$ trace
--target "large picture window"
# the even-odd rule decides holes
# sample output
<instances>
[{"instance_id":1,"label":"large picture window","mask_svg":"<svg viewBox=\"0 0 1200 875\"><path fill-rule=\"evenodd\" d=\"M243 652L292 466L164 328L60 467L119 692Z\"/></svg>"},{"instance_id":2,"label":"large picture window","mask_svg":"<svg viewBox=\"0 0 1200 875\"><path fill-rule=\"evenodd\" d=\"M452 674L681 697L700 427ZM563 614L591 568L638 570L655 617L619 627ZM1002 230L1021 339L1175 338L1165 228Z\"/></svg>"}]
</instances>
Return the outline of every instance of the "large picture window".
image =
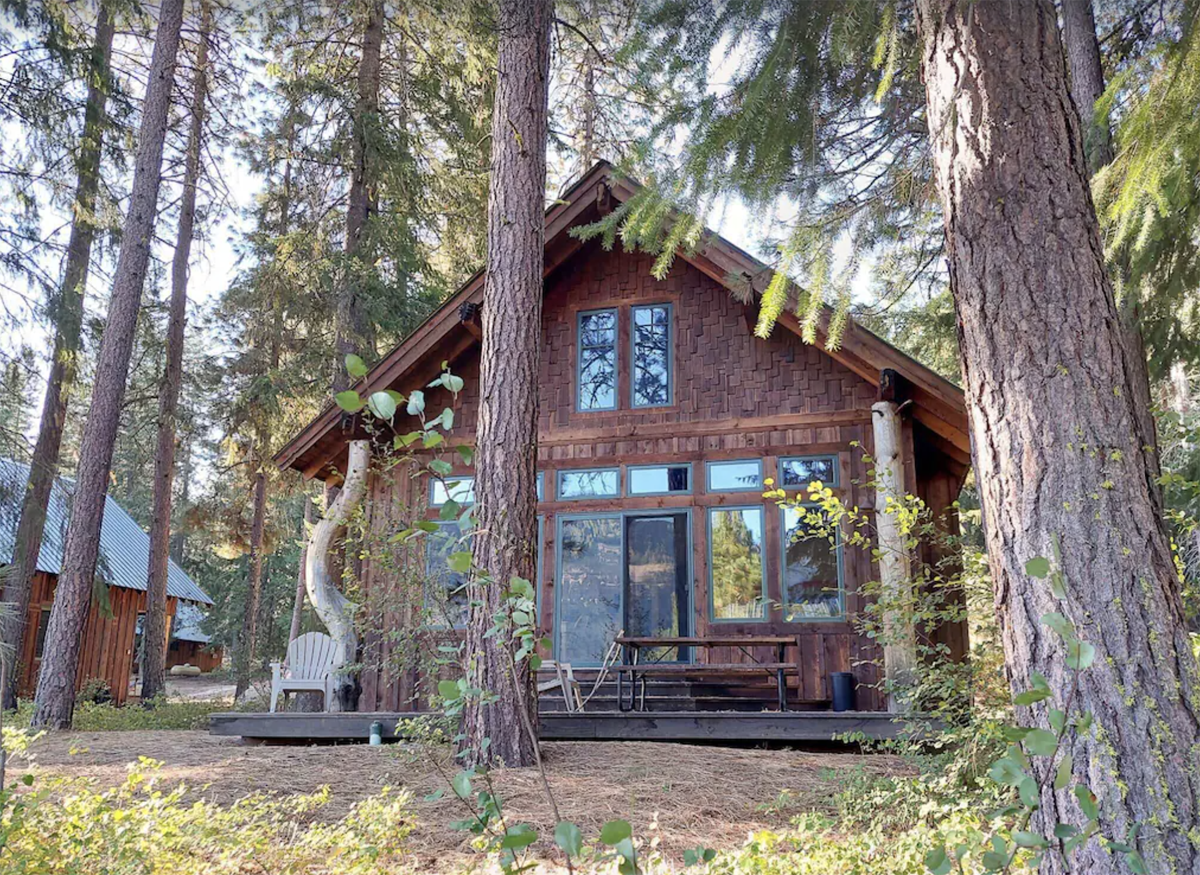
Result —
<instances>
[{"instance_id":1,"label":"large picture window","mask_svg":"<svg viewBox=\"0 0 1200 875\"><path fill-rule=\"evenodd\" d=\"M766 616L763 507L710 508L708 534L710 555L709 582L711 617L712 621L749 620L764 620Z\"/></svg>"},{"instance_id":2,"label":"large picture window","mask_svg":"<svg viewBox=\"0 0 1200 875\"><path fill-rule=\"evenodd\" d=\"M671 309L669 305L636 306L632 309L632 407L666 406L672 403L671 368Z\"/></svg>"},{"instance_id":3,"label":"large picture window","mask_svg":"<svg viewBox=\"0 0 1200 875\"><path fill-rule=\"evenodd\" d=\"M578 324L578 391L577 406L580 411L612 410L616 408L617 392L617 312L614 308L580 313Z\"/></svg>"},{"instance_id":4,"label":"large picture window","mask_svg":"<svg viewBox=\"0 0 1200 875\"><path fill-rule=\"evenodd\" d=\"M841 618L844 614L844 596L842 588L840 536L835 527L831 533L817 520L810 519L811 515L818 512L815 507L803 506L783 508L783 538L784 562L782 587L784 619L788 621L825 620Z\"/></svg>"},{"instance_id":5,"label":"large picture window","mask_svg":"<svg viewBox=\"0 0 1200 875\"><path fill-rule=\"evenodd\" d=\"M438 531L427 534L426 551L426 582L424 596L426 614L430 625L459 628L466 626L468 602L467 575L453 570L449 567L448 560L453 553L470 549L470 542L465 539L457 521L437 521Z\"/></svg>"}]
</instances>

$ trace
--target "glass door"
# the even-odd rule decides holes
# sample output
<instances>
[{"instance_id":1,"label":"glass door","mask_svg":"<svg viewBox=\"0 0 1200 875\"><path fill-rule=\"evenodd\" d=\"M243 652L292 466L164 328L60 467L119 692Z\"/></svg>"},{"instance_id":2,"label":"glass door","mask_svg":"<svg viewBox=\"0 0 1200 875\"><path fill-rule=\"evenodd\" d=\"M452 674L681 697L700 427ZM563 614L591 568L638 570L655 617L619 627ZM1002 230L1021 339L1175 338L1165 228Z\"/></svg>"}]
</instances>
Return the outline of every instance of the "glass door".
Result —
<instances>
[{"instance_id":1,"label":"glass door","mask_svg":"<svg viewBox=\"0 0 1200 875\"><path fill-rule=\"evenodd\" d=\"M687 636L690 631L690 592L688 568L688 521L686 513L625 517L625 634L637 637L658 637ZM669 647L643 653L644 659L658 661L687 661L690 657L688 648Z\"/></svg>"}]
</instances>

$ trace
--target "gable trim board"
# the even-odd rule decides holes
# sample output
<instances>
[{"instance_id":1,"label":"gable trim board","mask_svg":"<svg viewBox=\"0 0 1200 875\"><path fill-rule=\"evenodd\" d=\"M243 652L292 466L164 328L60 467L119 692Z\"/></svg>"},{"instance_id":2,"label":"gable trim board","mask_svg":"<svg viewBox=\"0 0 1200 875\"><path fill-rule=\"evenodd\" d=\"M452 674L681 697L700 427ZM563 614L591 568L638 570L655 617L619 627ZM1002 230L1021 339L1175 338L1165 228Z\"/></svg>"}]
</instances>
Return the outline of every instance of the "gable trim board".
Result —
<instances>
[{"instance_id":1,"label":"gable trim board","mask_svg":"<svg viewBox=\"0 0 1200 875\"><path fill-rule=\"evenodd\" d=\"M817 348L871 384L879 386L887 370L895 371L907 381L907 399L912 402L914 418L930 431L944 454L965 468L970 460L968 421L962 389L853 321L848 319L838 345L830 349L827 330L832 311L827 307L817 331ZM405 380L422 384L434 378L442 360L453 361L481 341L475 314L483 301L484 271L478 271L421 325L379 361L352 387L361 395L395 386ZM617 174L610 164L601 160L575 184L546 213L544 278L551 274L582 249L583 242L569 235L570 228L593 221L609 211L613 201L623 202L640 190L638 184ZM353 421L331 402L277 453L274 460L282 468L297 468L307 478L325 476L327 466L341 444L343 431L354 431ZM680 253L678 257L731 291L751 289L756 297L770 284L774 270L715 233L706 230L704 243L693 253ZM801 324L793 312L783 313L776 326L800 335ZM756 306L748 303L748 329L752 327ZM436 363L429 359L436 350Z\"/></svg>"}]
</instances>

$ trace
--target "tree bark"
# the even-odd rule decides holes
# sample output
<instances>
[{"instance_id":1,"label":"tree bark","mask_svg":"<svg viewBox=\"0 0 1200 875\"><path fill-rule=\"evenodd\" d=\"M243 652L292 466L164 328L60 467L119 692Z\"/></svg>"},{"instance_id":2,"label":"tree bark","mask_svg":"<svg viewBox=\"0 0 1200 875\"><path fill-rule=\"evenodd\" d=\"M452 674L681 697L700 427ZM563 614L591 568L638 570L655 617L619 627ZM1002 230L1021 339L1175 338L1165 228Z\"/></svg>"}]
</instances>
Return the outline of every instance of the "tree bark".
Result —
<instances>
[{"instance_id":1,"label":"tree bark","mask_svg":"<svg viewBox=\"0 0 1200 875\"><path fill-rule=\"evenodd\" d=\"M493 114L491 172L488 203L487 270L482 318L481 397L476 440L477 533L473 544L475 564L489 573L494 583L472 586L466 650L468 683L496 697L489 705L472 698L465 707L463 748L471 761L487 763L499 760L513 767L534 764L536 742L524 725L537 726L536 695L527 663L521 663L514 678L506 643L486 636L513 577L535 581L537 419L541 331L549 48L549 29L553 16L553 0L502 0L499 15L499 71Z\"/></svg>"},{"instance_id":2,"label":"tree bark","mask_svg":"<svg viewBox=\"0 0 1200 875\"><path fill-rule=\"evenodd\" d=\"M236 655L235 701L240 702L249 689L256 650L258 631L258 617L261 601L263 558L263 548L267 499L267 476L265 466L265 458L267 442L264 436L260 436L253 460L256 468L253 484L253 510L247 596L242 628Z\"/></svg>"},{"instance_id":3,"label":"tree bark","mask_svg":"<svg viewBox=\"0 0 1200 875\"><path fill-rule=\"evenodd\" d=\"M305 494L304 501L304 510L302 530L303 542L299 563L295 596L288 640L289 644L298 637L300 631L307 585L306 583L307 575L306 567L309 548L310 526L312 522L312 500Z\"/></svg>"},{"instance_id":4,"label":"tree bark","mask_svg":"<svg viewBox=\"0 0 1200 875\"><path fill-rule=\"evenodd\" d=\"M379 135L379 99L384 16L383 0L371 0L365 21L357 85L358 92L353 125L351 181L348 200L344 249L347 256L359 255L368 220L378 212L378 152L376 141ZM374 330L366 308L362 287L363 276L370 266L351 257L345 265L345 280L337 302L335 316L335 359L333 366L332 390L335 394L348 388L353 382L345 366L345 356L353 354L370 358L374 353Z\"/></svg>"},{"instance_id":5,"label":"tree bark","mask_svg":"<svg viewBox=\"0 0 1200 875\"><path fill-rule=\"evenodd\" d=\"M158 424L153 486L146 612L143 631L142 702L149 702L165 691L167 631L167 578L169 563L172 495L175 467L176 420L181 383L190 251L193 238L197 188L207 93L208 36L211 26L211 5L202 0L193 86L191 121L188 137L177 241L172 264L172 283L166 343L166 361L159 393Z\"/></svg>"},{"instance_id":6,"label":"tree bark","mask_svg":"<svg viewBox=\"0 0 1200 875\"><path fill-rule=\"evenodd\" d=\"M0 616L0 639L7 654L22 654L25 626L52 487L56 477L65 421L67 397L75 381L80 342L84 300L92 246L96 232L95 215L109 87L109 62L115 26L106 3L99 4L96 28L90 63L83 137L77 161L77 184L64 273L54 310L55 334L49 378L15 538L12 567L5 577L1 600L12 608ZM3 709L16 707L16 686L20 673L10 670L1 691Z\"/></svg>"},{"instance_id":7,"label":"tree bark","mask_svg":"<svg viewBox=\"0 0 1200 875\"><path fill-rule=\"evenodd\" d=\"M65 728L73 715L80 640L88 611L99 548L99 538L110 468L153 236L161 174L161 163L183 14L183 0L162 0L144 102L130 202L122 233L122 244L114 275L112 296L96 367L91 404L80 447L80 458L62 566L47 632L32 721L34 727Z\"/></svg>"},{"instance_id":8,"label":"tree bark","mask_svg":"<svg viewBox=\"0 0 1200 875\"><path fill-rule=\"evenodd\" d=\"M1098 652L1093 667L1081 673L1075 705L1094 714L1098 728L1086 737L1068 736L1075 781L1087 783L1099 795L1103 834L1122 839L1131 823L1144 824L1137 843L1152 872L1200 872L1194 837L1200 833L1200 776L1195 757L1200 738L1198 679L1156 483L1148 472L1157 468L1153 435L1145 433L1139 409L1150 407L1145 388L1135 380L1100 241L1077 114L1071 104L1054 8L1048 0L1024 3L959 3L952 0L921 0L917 4L934 168L944 211L951 285L956 305L963 375L971 420L973 454L1009 680L1014 691L1029 689L1033 671L1045 675L1060 708L1072 687L1062 642L1039 622L1050 611L1066 614ZM1044 834L1058 822L1084 822L1070 788L1044 792L1034 825ZM1056 600L1046 582L1030 578L1023 566L1034 556L1052 556L1058 538L1067 598ZM1071 871L1126 872L1123 861L1093 840L1072 859ZM1045 703L1018 713L1024 722L1047 723ZM1041 872L1066 872L1060 857L1048 855ZM1048 766L1044 759L1034 762L1039 778Z\"/></svg>"},{"instance_id":9,"label":"tree bark","mask_svg":"<svg viewBox=\"0 0 1200 875\"><path fill-rule=\"evenodd\" d=\"M366 493L370 458L370 440L354 440L349 443L348 465L343 484L336 498L313 529L306 556L307 592L311 605L333 639L337 648L339 669L334 673L334 700L328 705L332 711L353 711L357 705L357 688L353 674L340 668L353 665L357 659L358 638L355 627L355 605L347 599L337 586L337 577L332 571L336 543L344 535L348 522L361 504Z\"/></svg>"},{"instance_id":10,"label":"tree bark","mask_svg":"<svg viewBox=\"0 0 1200 875\"><path fill-rule=\"evenodd\" d=\"M1096 31L1092 0L1062 0L1062 32L1070 76L1070 90L1084 130L1084 148L1090 170L1093 174L1113 160L1111 132L1107 123L1096 123L1094 108L1105 89L1100 49Z\"/></svg>"}]
</instances>

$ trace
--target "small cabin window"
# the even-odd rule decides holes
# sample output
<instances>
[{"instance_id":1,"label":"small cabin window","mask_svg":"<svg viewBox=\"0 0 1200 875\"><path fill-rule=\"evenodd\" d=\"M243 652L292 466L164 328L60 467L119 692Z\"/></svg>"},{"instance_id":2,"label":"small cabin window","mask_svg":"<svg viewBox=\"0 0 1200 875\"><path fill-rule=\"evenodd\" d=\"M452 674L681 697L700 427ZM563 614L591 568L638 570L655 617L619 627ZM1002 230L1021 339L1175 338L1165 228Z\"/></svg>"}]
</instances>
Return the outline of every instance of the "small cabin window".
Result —
<instances>
[{"instance_id":1,"label":"small cabin window","mask_svg":"<svg viewBox=\"0 0 1200 875\"><path fill-rule=\"evenodd\" d=\"M466 625L468 602L467 583L469 575L450 569L449 558L453 553L471 550L470 542L463 537L464 532L457 521L437 521L437 531L427 534L426 551L426 578L424 596L424 604L428 624L432 626L461 628Z\"/></svg>"},{"instance_id":2,"label":"small cabin window","mask_svg":"<svg viewBox=\"0 0 1200 875\"><path fill-rule=\"evenodd\" d=\"M558 500L575 500L579 499L617 497L619 493L619 472L617 468L605 469L565 470L558 472L557 495Z\"/></svg>"},{"instance_id":3,"label":"small cabin window","mask_svg":"<svg viewBox=\"0 0 1200 875\"><path fill-rule=\"evenodd\" d=\"M632 308L632 407L666 406L672 403L671 366L671 309L669 305L636 306Z\"/></svg>"},{"instance_id":4,"label":"small cabin window","mask_svg":"<svg viewBox=\"0 0 1200 875\"><path fill-rule=\"evenodd\" d=\"M710 615L712 621L762 620L766 618L767 601L765 583L763 506L730 508L710 508L708 518Z\"/></svg>"},{"instance_id":5,"label":"small cabin window","mask_svg":"<svg viewBox=\"0 0 1200 875\"><path fill-rule=\"evenodd\" d=\"M758 492L763 491L762 462L757 460L747 460L707 462L707 492L737 492L741 491Z\"/></svg>"},{"instance_id":6,"label":"small cabin window","mask_svg":"<svg viewBox=\"0 0 1200 875\"><path fill-rule=\"evenodd\" d=\"M827 486L838 486L838 464L835 456L810 456L802 457L784 458L780 460L780 476L781 486L786 489L806 489L811 482L820 482Z\"/></svg>"},{"instance_id":7,"label":"small cabin window","mask_svg":"<svg viewBox=\"0 0 1200 875\"><path fill-rule=\"evenodd\" d=\"M630 466L627 470L627 493L632 496L641 495L689 494L691 490L691 465L678 465L676 466Z\"/></svg>"},{"instance_id":8,"label":"small cabin window","mask_svg":"<svg viewBox=\"0 0 1200 875\"><path fill-rule=\"evenodd\" d=\"M839 619L844 615L840 536L836 527L830 533L815 515L820 513L815 506L783 507L783 545L784 561L782 590L784 618L788 622Z\"/></svg>"},{"instance_id":9,"label":"small cabin window","mask_svg":"<svg viewBox=\"0 0 1200 875\"><path fill-rule=\"evenodd\" d=\"M445 504L449 498L461 504L472 504L475 500L474 477L468 476L450 475L443 480L437 479L430 479L430 498L429 502L431 507L439 507Z\"/></svg>"},{"instance_id":10,"label":"small cabin window","mask_svg":"<svg viewBox=\"0 0 1200 875\"><path fill-rule=\"evenodd\" d=\"M34 658L40 659L43 656L49 620L51 612L49 608L43 608L39 614L38 622L35 639L35 649Z\"/></svg>"},{"instance_id":11,"label":"small cabin window","mask_svg":"<svg viewBox=\"0 0 1200 875\"><path fill-rule=\"evenodd\" d=\"M578 323L578 389L577 406L580 411L612 410L616 408L617 394L617 309L607 309L580 313Z\"/></svg>"}]
</instances>

